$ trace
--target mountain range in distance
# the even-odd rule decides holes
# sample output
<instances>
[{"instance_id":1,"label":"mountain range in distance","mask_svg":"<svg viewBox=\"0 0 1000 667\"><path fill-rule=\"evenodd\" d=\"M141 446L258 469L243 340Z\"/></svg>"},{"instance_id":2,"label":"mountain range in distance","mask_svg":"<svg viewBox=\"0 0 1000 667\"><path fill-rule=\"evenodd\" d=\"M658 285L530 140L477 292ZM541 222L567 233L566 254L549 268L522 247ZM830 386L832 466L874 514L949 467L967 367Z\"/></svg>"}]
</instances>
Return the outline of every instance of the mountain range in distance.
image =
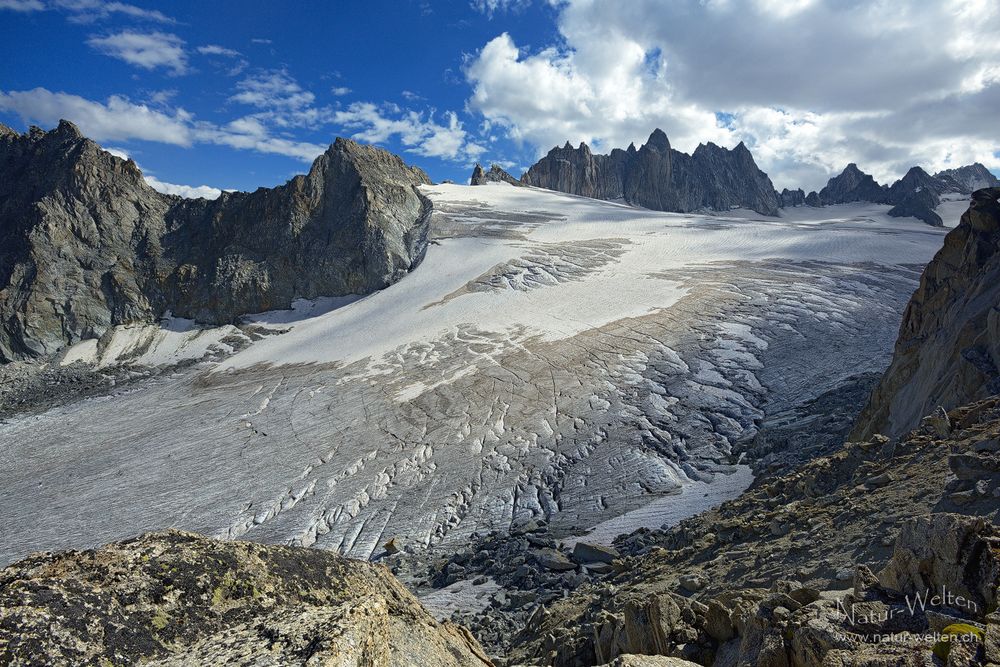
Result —
<instances>
[{"instance_id":1,"label":"mountain range in distance","mask_svg":"<svg viewBox=\"0 0 1000 667\"><path fill-rule=\"evenodd\" d=\"M487 171L477 164L470 181L473 186L495 181L527 185L663 211L686 213L707 209L717 211L745 208L764 215L777 215L779 209L800 206L818 207L857 202L867 202L890 205L889 215L896 217L914 217L932 226L943 226L943 220L935 210L946 195L970 195L977 189L1000 186L1000 180L979 163L942 171L932 176L917 165L890 186L882 185L852 162L818 192L805 193L802 189L776 191L766 173L758 168L749 149L742 142L731 150L712 143L700 144L691 155L672 149L665 133L656 128L642 147L615 148L608 155L594 154L585 142L575 148L569 143L552 149L517 180L496 164Z\"/></svg>"}]
</instances>

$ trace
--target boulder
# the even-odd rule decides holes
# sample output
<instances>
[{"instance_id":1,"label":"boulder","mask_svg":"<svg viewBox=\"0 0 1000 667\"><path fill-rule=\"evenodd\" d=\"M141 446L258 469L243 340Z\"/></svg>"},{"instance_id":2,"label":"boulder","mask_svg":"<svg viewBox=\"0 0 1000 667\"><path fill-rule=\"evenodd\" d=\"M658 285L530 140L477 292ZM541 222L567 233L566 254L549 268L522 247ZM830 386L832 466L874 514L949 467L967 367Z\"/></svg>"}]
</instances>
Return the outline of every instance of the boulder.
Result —
<instances>
[{"instance_id":1,"label":"boulder","mask_svg":"<svg viewBox=\"0 0 1000 667\"><path fill-rule=\"evenodd\" d=\"M572 557L573 561L581 564L600 563L611 563L616 559L620 558L620 554L615 547L588 543L584 542L577 542L574 546Z\"/></svg>"},{"instance_id":2,"label":"boulder","mask_svg":"<svg viewBox=\"0 0 1000 667\"><path fill-rule=\"evenodd\" d=\"M891 560L879 574L879 580L883 586L908 596L941 595L945 606L952 607L974 618L982 617L996 608L1000 583L1000 530L981 517L941 513L910 519L904 524L897 538Z\"/></svg>"}]
</instances>

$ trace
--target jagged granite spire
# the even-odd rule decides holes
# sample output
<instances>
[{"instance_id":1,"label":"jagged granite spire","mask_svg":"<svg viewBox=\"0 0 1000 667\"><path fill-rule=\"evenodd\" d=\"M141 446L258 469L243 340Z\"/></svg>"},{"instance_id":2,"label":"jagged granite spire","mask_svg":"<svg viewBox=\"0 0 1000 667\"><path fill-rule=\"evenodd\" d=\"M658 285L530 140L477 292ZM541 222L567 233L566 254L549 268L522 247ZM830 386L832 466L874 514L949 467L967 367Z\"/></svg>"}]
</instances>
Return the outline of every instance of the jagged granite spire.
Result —
<instances>
[{"instance_id":1,"label":"jagged granite spire","mask_svg":"<svg viewBox=\"0 0 1000 667\"><path fill-rule=\"evenodd\" d=\"M630 204L657 210L688 212L703 209L726 210L743 206L767 215L775 215L780 203L768 176L758 169L749 150L742 143L731 151L711 144L700 146L691 156L672 149L667 134L656 128L638 150L632 143L627 150L616 149L607 155L594 155L584 143L576 150L568 142L563 148L554 148L521 177L524 184L601 199L623 200Z\"/></svg>"}]
</instances>

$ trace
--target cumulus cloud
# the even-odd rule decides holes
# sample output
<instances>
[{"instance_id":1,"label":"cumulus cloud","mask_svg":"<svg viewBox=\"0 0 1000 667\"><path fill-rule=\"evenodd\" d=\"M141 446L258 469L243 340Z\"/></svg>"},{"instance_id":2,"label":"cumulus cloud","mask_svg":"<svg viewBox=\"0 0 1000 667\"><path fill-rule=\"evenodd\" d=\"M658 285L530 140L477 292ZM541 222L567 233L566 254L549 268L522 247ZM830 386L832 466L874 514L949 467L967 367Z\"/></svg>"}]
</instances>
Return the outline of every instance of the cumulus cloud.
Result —
<instances>
[{"instance_id":1,"label":"cumulus cloud","mask_svg":"<svg viewBox=\"0 0 1000 667\"><path fill-rule=\"evenodd\" d=\"M155 190L164 194L176 195L186 198L196 198L215 199L221 196L222 190L207 185L195 186L181 185L162 181L151 174L147 173L140 167L143 172L143 177L147 184ZM125 160L133 159L126 149L116 147L102 147L105 152Z\"/></svg>"},{"instance_id":2,"label":"cumulus cloud","mask_svg":"<svg viewBox=\"0 0 1000 667\"><path fill-rule=\"evenodd\" d=\"M183 40L172 34L157 32L145 33L128 30L105 36L92 36L86 41L90 46L107 55L147 70L152 70L163 67L176 76L185 73L188 67Z\"/></svg>"},{"instance_id":3,"label":"cumulus cloud","mask_svg":"<svg viewBox=\"0 0 1000 667\"><path fill-rule=\"evenodd\" d=\"M934 170L976 158L995 169L1000 167L994 117L1000 72L1000 6L989 0L905 0L871 3L830 0L705 0L699 3L664 0L567 0L558 4L559 42L536 51L521 50L510 35L502 35L488 42L466 64L466 78L474 86L468 105L511 136L540 152L565 141L589 141L604 149L643 139L654 126L663 127L676 147L689 151L701 140L733 146L743 139L778 185L816 187L852 160L885 181L899 176L913 163Z\"/></svg>"},{"instance_id":4,"label":"cumulus cloud","mask_svg":"<svg viewBox=\"0 0 1000 667\"><path fill-rule=\"evenodd\" d=\"M191 125L191 116L181 108L169 113L154 109L144 104L136 104L121 96L112 96L104 103L90 100L74 95L58 92L51 92L43 87L25 91L0 92L0 109L17 114L27 123L38 123L47 127L56 125L61 118L69 119L78 125L84 134L99 141L138 139L190 147L194 140Z\"/></svg>"},{"instance_id":5,"label":"cumulus cloud","mask_svg":"<svg viewBox=\"0 0 1000 667\"><path fill-rule=\"evenodd\" d=\"M465 160L474 159L484 151L483 147L469 140L468 134L455 113L450 111L443 114L444 125L436 121L433 112L423 113L411 110L404 110L392 105L378 106L374 104L358 102L334 113L333 122L354 131L351 138L370 143L383 143L396 136L409 152L423 156Z\"/></svg>"},{"instance_id":6,"label":"cumulus cloud","mask_svg":"<svg viewBox=\"0 0 1000 667\"><path fill-rule=\"evenodd\" d=\"M174 184L161 181L154 176L148 174L144 174L144 178L148 185L159 192L164 194L175 195L185 198L203 198L211 200L217 199L222 194L222 190L207 185L193 186Z\"/></svg>"},{"instance_id":7,"label":"cumulus cloud","mask_svg":"<svg viewBox=\"0 0 1000 667\"><path fill-rule=\"evenodd\" d=\"M332 87L330 92L335 96L344 96L349 94L352 92L350 88L342 86Z\"/></svg>"}]
</instances>

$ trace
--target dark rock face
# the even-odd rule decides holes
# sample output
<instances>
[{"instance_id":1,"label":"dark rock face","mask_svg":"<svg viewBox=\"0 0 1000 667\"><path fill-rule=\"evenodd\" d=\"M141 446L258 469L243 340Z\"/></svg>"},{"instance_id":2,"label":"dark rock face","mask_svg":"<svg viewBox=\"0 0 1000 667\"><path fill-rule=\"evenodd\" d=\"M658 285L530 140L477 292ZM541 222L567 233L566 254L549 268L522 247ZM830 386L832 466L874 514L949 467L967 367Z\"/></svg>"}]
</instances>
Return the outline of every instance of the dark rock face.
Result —
<instances>
[{"instance_id":1,"label":"dark rock face","mask_svg":"<svg viewBox=\"0 0 1000 667\"><path fill-rule=\"evenodd\" d=\"M169 531L154 533L91 551L38 554L0 570L0 663L7 665L133 664L208 665L314 664L410 666L427 665L483 667L492 664L467 630L449 623L437 623L383 566L348 560L329 551L213 540L189 533Z\"/></svg>"},{"instance_id":2,"label":"dark rock face","mask_svg":"<svg viewBox=\"0 0 1000 667\"><path fill-rule=\"evenodd\" d=\"M784 188L779 196L781 208L790 208L805 205L806 203L806 193L801 189L791 190Z\"/></svg>"},{"instance_id":3,"label":"dark rock face","mask_svg":"<svg viewBox=\"0 0 1000 667\"><path fill-rule=\"evenodd\" d=\"M481 166L477 163L474 168L470 181L470 185L481 185L493 182L504 182L516 186L520 186L523 184L498 165L494 164L490 167L489 171L484 171Z\"/></svg>"},{"instance_id":4,"label":"dark rock face","mask_svg":"<svg viewBox=\"0 0 1000 667\"><path fill-rule=\"evenodd\" d=\"M912 167L903 178L894 183L889 189L889 202L894 207L888 211L889 215L895 217L915 217L932 226L943 226L943 221L934 209L940 204L940 195L949 190L949 184L928 174L921 167Z\"/></svg>"},{"instance_id":5,"label":"dark rock face","mask_svg":"<svg viewBox=\"0 0 1000 667\"><path fill-rule=\"evenodd\" d=\"M953 191L969 194L980 189L992 187L1000 187L1000 180L995 176L983 165L979 162L954 169L945 170L937 173L934 177L944 182L953 183Z\"/></svg>"},{"instance_id":6,"label":"dark rock face","mask_svg":"<svg viewBox=\"0 0 1000 667\"><path fill-rule=\"evenodd\" d=\"M977 190L967 212L962 216L960 224L945 237L944 245L924 271L920 284L905 311L892 362L858 420L851 438L862 438L879 432L894 437L916 426L921 418L940 405L949 408L1000 392L1000 224L1000 188Z\"/></svg>"},{"instance_id":7,"label":"dark rock face","mask_svg":"<svg viewBox=\"0 0 1000 667\"><path fill-rule=\"evenodd\" d=\"M934 210L940 203L940 198L930 189L920 189L912 192L889 210L888 215L895 217L914 217L932 226L943 227L943 220Z\"/></svg>"},{"instance_id":8,"label":"dark rock face","mask_svg":"<svg viewBox=\"0 0 1000 667\"><path fill-rule=\"evenodd\" d=\"M313 165L308 174L297 176L283 186L249 193L224 193L217 201L187 200L158 193L147 185L135 164L110 155L65 121L49 133L35 128L23 136L3 127L0 138L0 362L45 355L83 339L99 337L113 325L154 320L168 311L209 324L227 323L244 314L289 306L293 299L372 292L396 281L422 261L431 204L416 187L429 182L425 174L385 151L339 138Z\"/></svg>"},{"instance_id":9,"label":"dark rock face","mask_svg":"<svg viewBox=\"0 0 1000 667\"><path fill-rule=\"evenodd\" d=\"M902 203L911 198L915 193L928 192L934 196L935 201L938 201L939 196L946 191L945 185L938 179L929 175L922 168L915 166L910 169L904 177L897 181L888 190L888 203L895 205Z\"/></svg>"},{"instance_id":10,"label":"dark rock face","mask_svg":"<svg viewBox=\"0 0 1000 667\"><path fill-rule=\"evenodd\" d=\"M574 149L570 144L554 148L521 177L524 184L605 200L623 200L629 204L655 210L689 212L701 209L726 210L739 207L749 208L765 215L776 215L780 202L767 175L758 169L749 150L742 143L731 151L710 143L700 145L691 156L672 149L666 134L657 128L639 150L632 145L626 150L616 149L607 155L594 155L585 143Z\"/></svg>"},{"instance_id":11,"label":"dark rock face","mask_svg":"<svg viewBox=\"0 0 1000 667\"><path fill-rule=\"evenodd\" d=\"M841 174L829 180L826 186L817 194L823 205L839 204L863 201L877 203L888 203L888 194L885 188L877 183L872 176L861 171L856 164L850 163Z\"/></svg>"},{"instance_id":12,"label":"dark rock face","mask_svg":"<svg viewBox=\"0 0 1000 667\"><path fill-rule=\"evenodd\" d=\"M812 207L821 207L823 204L817 192L815 191L810 191L810 193L806 196L805 201L805 205Z\"/></svg>"}]
</instances>

